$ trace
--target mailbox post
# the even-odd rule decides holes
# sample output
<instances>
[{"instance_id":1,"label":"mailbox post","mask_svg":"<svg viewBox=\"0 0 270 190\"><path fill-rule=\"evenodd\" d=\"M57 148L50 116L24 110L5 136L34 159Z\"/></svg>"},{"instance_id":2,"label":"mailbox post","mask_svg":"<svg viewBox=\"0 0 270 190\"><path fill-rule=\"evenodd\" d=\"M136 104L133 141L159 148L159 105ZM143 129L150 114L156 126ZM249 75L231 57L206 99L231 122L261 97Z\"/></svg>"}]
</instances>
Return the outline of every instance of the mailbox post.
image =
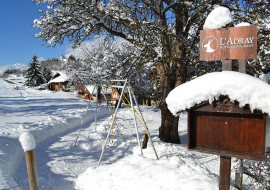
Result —
<instances>
[{"instance_id":1,"label":"mailbox post","mask_svg":"<svg viewBox=\"0 0 270 190\"><path fill-rule=\"evenodd\" d=\"M229 97L220 97L223 102L219 102L218 108L212 105L213 110L209 109L209 106L205 105L208 110L199 114L198 114L202 108L194 108L194 110L189 112L189 119L196 119L194 124L189 120L189 143L188 148L191 150L204 151L220 155L220 177L219 190L230 190L230 184L231 162L231 157L247 158L250 159L260 160L264 159L264 145L266 121L266 117L261 114L258 115L245 112L248 110L240 110L236 102L231 102ZM232 59L238 59L239 65L239 72L246 73L246 59L257 59L257 26L246 26L244 27L237 27L225 28L217 30L202 30L200 33L200 60L222 60L222 71L232 71ZM239 141L243 138L246 139L247 143L253 139L254 132L253 123L257 127L256 130L261 130L262 134L259 131L260 134L256 139L264 141L260 143L259 147L248 149L240 144L246 143ZM211 131L207 134L200 130L200 122L208 128L210 127ZM232 143L230 141L231 136L239 140L238 144ZM260 121L259 126L254 123L254 119ZM209 121L203 121L200 119L209 117ZM247 128L241 128L241 126L250 126ZM236 108L241 115L235 112ZM213 135L215 140L208 135ZM242 117L242 114L246 114L246 117ZM216 147L211 146L213 142ZM221 115L217 114L215 113L221 113ZM217 131L218 128L221 131Z\"/></svg>"},{"instance_id":2,"label":"mailbox post","mask_svg":"<svg viewBox=\"0 0 270 190\"><path fill-rule=\"evenodd\" d=\"M232 102L228 96L222 96L211 104L204 102L191 108L188 112L188 150L219 155L220 155L220 177L219 190L226 190L230 189L231 158L232 157L255 160L260 161L264 161L265 157L265 144L266 122L266 114L264 114L258 110L252 113L248 105L242 108L240 108L237 101Z\"/></svg>"},{"instance_id":3,"label":"mailbox post","mask_svg":"<svg viewBox=\"0 0 270 190\"><path fill-rule=\"evenodd\" d=\"M232 60L239 60L240 64L239 71L243 73L246 71L245 63L244 59L255 59L257 56L257 26L246 26L242 27L235 27L201 31L200 42L200 60L208 61L209 60L222 60L223 64L223 70L227 72L208 74L208 76L201 76L203 80L195 79L188 84L179 86L174 92L170 92L166 100L168 107L173 114L177 115L183 110L188 109L188 150L219 155L220 157L220 179L219 190L230 190L231 157L261 161L265 159L265 150L266 116L263 112L270 113L263 107L261 102L243 99L242 97L246 95L243 91L244 88L248 94L254 95L251 88L246 88L245 83L250 80L255 88L255 83L261 84L258 79L254 80L244 74L233 74L227 71L232 70ZM211 79L219 81L212 82L215 86L212 90ZM264 85L259 85L260 88L269 88ZM237 78L223 78L225 77L235 77ZM198 93L195 91L199 86ZM180 100L175 102L176 97ZM176 94L186 92L182 95ZM267 97L270 92L264 95ZM240 80L238 84L237 76ZM259 96L255 95L255 100ZM260 109L262 110L254 110L254 108Z\"/></svg>"}]
</instances>

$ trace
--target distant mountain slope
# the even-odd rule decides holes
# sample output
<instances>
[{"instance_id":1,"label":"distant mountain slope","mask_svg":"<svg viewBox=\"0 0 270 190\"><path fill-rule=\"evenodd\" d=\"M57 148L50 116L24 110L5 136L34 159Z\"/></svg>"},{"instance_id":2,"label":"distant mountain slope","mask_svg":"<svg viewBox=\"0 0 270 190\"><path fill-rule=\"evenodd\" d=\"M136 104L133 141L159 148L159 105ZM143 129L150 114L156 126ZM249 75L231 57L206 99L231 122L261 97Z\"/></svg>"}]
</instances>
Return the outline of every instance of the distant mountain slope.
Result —
<instances>
[{"instance_id":1,"label":"distant mountain slope","mask_svg":"<svg viewBox=\"0 0 270 190\"><path fill-rule=\"evenodd\" d=\"M28 67L29 66L25 64L15 63L17 64L10 65L0 66L0 74L1 76L4 72L5 71L8 69L17 69L26 70Z\"/></svg>"}]
</instances>

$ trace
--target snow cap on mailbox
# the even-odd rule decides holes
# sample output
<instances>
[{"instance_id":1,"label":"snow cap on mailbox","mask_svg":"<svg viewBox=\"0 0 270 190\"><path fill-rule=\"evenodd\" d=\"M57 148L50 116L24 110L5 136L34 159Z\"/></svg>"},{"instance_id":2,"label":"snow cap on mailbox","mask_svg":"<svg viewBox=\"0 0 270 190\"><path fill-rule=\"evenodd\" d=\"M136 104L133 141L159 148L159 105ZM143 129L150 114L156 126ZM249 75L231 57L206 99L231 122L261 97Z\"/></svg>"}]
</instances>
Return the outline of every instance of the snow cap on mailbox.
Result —
<instances>
[{"instance_id":1,"label":"snow cap on mailbox","mask_svg":"<svg viewBox=\"0 0 270 190\"><path fill-rule=\"evenodd\" d=\"M167 105L172 114L176 116L180 114L180 112L190 108L196 105L208 100L210 105L215 99L217 100L222 95L230 97L231 101L238 101L240 107L244 107L245 105L249 105L252 112L256 109L261 111L270 115L270 86L266 83L257 78L253 77L249 75L237 72L231 71L224 71L222 72L215 72L206 74L191 81L185 83L177 87L170 92L167 97L166 100Z\"/></svg>"}]
</instances>

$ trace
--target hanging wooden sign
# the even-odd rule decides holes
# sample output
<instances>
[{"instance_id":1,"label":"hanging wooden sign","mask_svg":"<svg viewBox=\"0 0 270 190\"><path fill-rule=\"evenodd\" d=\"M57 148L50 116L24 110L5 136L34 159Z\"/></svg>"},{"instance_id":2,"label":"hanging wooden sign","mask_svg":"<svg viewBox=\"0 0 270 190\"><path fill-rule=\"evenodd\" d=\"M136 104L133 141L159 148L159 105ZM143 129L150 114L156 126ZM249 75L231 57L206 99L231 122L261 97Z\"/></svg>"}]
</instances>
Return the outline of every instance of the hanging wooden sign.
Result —
<instances>
[{"instance_id":1,"label":"hanging wooden sign","mask_svg":"<svg viewBox=\"0 0 270 190\"><path fill-rule=\"evenodd\" d=\"M222 60L245 59L257 59L257 25L249 26L235 27L218 29L210 30L200 30L200 61L215 60Z\"/></svg>"}]
</instances>

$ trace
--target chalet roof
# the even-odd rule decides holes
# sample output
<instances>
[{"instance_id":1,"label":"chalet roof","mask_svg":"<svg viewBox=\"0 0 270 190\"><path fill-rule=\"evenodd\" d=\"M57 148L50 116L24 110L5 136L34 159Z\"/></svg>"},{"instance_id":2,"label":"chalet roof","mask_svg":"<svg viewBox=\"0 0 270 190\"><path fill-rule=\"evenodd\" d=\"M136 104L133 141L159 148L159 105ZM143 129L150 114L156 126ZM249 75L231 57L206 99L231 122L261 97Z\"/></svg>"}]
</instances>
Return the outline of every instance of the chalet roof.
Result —
<instances>
[{"instance_id":1,"label":"chalet roof","mask_svg":"<svg viewBox=\"0 0 270 190\"><path fill-rule=\"evenodd\" d=\"M65 72L57 71L59 72L54 73L56 74L51 78L53 79L49 81L48 84L53 83L65 82L68 81L69 78L68 77ZM59 76L56 75L61 75Z\"/></svg>"},{"instance_id":2,"label":"chalet roof","mask_svg":"<svg viewBox=\"0 0 270 190\"><path fill-rule=\"evenodd\" d=\"M93 93L92 92L94 88L94 85L87 85L85 86L89 92L89 93ZM112 94L112 89L111 88L107 88L107 91L105 86L104 85L104 89L103 89L105 94ZM93 95L97 95L96 94L97 89L95 89L95 92L94 90Z\"/></svg>"},{"instance_id":3,"label":"chalet roof","mask_svg":"<svg viewBox=\"0 0 270 190\"><path fill-rule=\"evenodd\" d=\"M270 85L264 82L259 79L246 74L241 73L232 71L225 71L221 72L217 72L209 73L181 85L172 90L166 98L166 102L170 111L175 115L179 112L190 108L204 101L209 101L210 105L214 99L218 99L222 95L228 95L232 101L236 100L239 102L239 106L242 107L249 104L251 111L256 109L261 111L270 115Z\"/></svg>"},{"instance_id":4,"label":"chalet roof","mask_svg":"<svg viewBox=\"0 0 270 190\"><path fill-rule=\"evenodd\" d=\"M95 89L94 93L93 91L94 87L94 85L87 85L85 86L89 92L90 93L92 93L93 92L93 95L97 95L96 94L97 89Z\"/></svg>"}]
</instances>

